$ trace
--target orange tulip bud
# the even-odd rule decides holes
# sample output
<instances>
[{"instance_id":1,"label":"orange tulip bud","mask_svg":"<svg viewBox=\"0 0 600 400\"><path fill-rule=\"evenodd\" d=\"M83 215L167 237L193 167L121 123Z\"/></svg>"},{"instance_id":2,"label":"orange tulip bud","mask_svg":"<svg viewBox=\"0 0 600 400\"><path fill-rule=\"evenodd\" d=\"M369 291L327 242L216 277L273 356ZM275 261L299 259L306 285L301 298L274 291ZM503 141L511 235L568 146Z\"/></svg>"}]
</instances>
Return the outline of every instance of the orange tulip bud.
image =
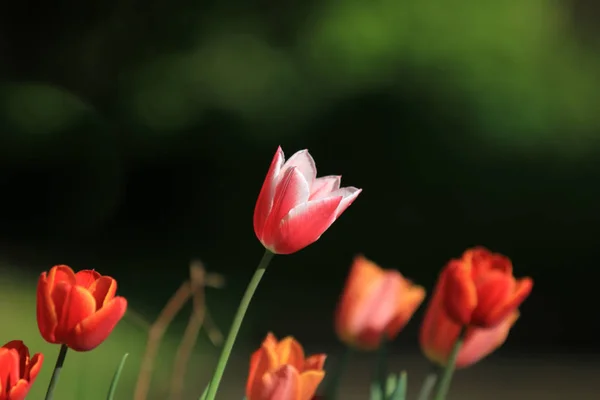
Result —
<instances>
[{"instance_id":1,"label":"orange tulip bud","mask_svg":"<svg viewBox=\"0 0 600 400\"><path fill-rule=\"evenodd\" d=\"M28 347L21 340L15 340L7 343L0 348L0 400L21 400L25 399L41 368L43 363L43 354L37 353L31 359Z\"/></svg>"},{"instance_id":2,"label":"orange tulip bud","mask_svg":"<svg viewBox=\"0 0 600 400\"><path fill-rule=\"evenodd\" d=\"M260 348L252 355L251 359L248 379L246 387L246 396L248 400L311 400L325 375L323 368L326 356L322 354L314 355L305 359L304 351L301 345L292 337L287 337L278 342L273 334L269 333Z\"/></svg>"},{"instance_id":3,"label":"orange tulip bud","mask_svg":"<svg viewBox=\"0 0 600 400\"><path fill-rule=\"evenodd\" d=\"M336 311L336 331L341 341L351 346L366 350L372 350L379 347L383 335L386 334L388 339L393 339L408 322L425 297L425 290L406 279L396 270L385 270L362 256L357 256L354 260L346 285Z\"/></svg>"},{"instance_id":4,"label":"orange tulip bud","mask_svg":"<svg viewBox=\"0 0 600 400\"><path fill-rule=\"evenodd\" d=\"M39 278L37 290L37 322L41 335L48 343L63 344L76 351L89 351L101 344L109 335L126 312L127 302L124 297L115 297L117 282L109 276L101 276L98 272L91 270L84 270L74 273L72 269L65 265L59 265L52 268L48 273L43 272Z\"/></svg>"},{"instance_id":5,"label":"orange tulip bud","mask_svg":"<svg viewBox=\"0 0 600 400\"><path fill-rule=\"evenodd\" d=\"M471 325L489 328L496 326L517 310L521 303L525 300L532 290L533 282L530 278L515 279L512 273L512 262L506 257L496 253L492 253L484 248L479 247L466 251L460 260L451 260L443 272L447 277L446 288L444 292L444 302L448 315L457 323L463 325Z\"/></svg>"}]
</instances>

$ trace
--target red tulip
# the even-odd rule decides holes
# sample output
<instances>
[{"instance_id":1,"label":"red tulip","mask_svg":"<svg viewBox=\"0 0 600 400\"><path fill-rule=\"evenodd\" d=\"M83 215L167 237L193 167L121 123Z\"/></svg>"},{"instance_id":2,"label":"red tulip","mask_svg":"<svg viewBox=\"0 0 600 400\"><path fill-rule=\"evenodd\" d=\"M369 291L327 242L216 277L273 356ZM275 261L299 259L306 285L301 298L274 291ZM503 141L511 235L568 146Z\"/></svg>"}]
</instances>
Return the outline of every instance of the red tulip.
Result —
<instances>
[{"instance_id":1,"label":"red tulip","mask_svg":"<svg viewBox=\"0 0 600 400\"><path fill-rule=\"evenodd\" d=\"M258 238L267 249L276 254L292 254L317 241L320 237L357 197L361 190L354 187L340 188L341 176L327 176L316 179L316 164L307 150L298 151L285 164L283 150L279 147L273 159L256 203L254 215L254 229Z\"/></svg>"},{"instance_id":2,"label":"red tulip","mask_svg":"<svg viewBox=\"0 0 600 400\"><path fill-rule=\"evenodd\" d=\"M506 257L496 253L492 253L485 248L477 247L466 251L460 260L451 260L443 272L446 276L446 286L444 292L444 303L449 317L459 324L490 328L497 325L515 312L520 305L528 296L532 290L533 282L530 278L515 279L512 273L512 262Z\"/></svg>"},{"instance_id":3,"label":"red tulip","mask_svg":"<svg viewBox=\"0 0 600 400\"><path fill-rule=\"evenodd\" d=\"M43 354L37 353L31 359L28 347L21 340L15 340L7 343L0 348L0 400L21 400L25 399L41 368L43 363Z\"/></svg>"},{"instance_id":4,"label":"red tulip","mask_svg":"<svg viewBox=\"0 0 600 400\"><path fill-rule=\"evenodd\" d=\"M323 368L326 356L322 353L305 358L303 347L291 336L279 341L269 332L260 349L255 352L251 358L248 380L246 386L246 395L248 400L311 400L325 374Z\"/></svg>"},{"instance_id":5,"label":"red tulip","mask_svg":"<svg viewBox=\"0 0 600 400\"><path fill-rule=\"evenodd\" d=\"M462 325L457 323L447 315L444 301L447 284L447 275L442 272L427 308L424 319L421 326L419 340L422 351L429 360L441 366L446 366L451 351L460 333ZM472 326L468 327L464 335L463 344L460 348L456 362L456 368L465 368L477 362L499 348L505 341L511 328L518 318L519 312L515 311L493 328L481 328Z\"/></svg>"},{"instance_id":6,"label":"red tulip","mask_svg":"<svg viewBox=\"0 0 600 400\"><path fill-rule=\"evenodd\" d=\"M425 291L423 287L414 284L397 271L393 270L385 270L362 256L357 256L354 261L341 298L336 311L336 331L340 339L347 345L365 350L372 350L379 347L384 333L388 339L393 339L408 322L425 297Z\"/></svg>"},{"instance_id":7,"label":"red tulip","mask_svg":"<svg viewBox=\"0 0 600 400\"><path fill-rule=\"evenodd\" d=\"M48 273L43 272L39 278L37 292L37 317L38 327L42 336L48 343L63 344L76 351L89 351L101 344L109 335L126 312L127 302L124 297L115 297L117 282L109 276L103 276L93 270L84 270L74 273L72 269L65 265L59 265L52 268Z\"/></svg>"}]
</instances>

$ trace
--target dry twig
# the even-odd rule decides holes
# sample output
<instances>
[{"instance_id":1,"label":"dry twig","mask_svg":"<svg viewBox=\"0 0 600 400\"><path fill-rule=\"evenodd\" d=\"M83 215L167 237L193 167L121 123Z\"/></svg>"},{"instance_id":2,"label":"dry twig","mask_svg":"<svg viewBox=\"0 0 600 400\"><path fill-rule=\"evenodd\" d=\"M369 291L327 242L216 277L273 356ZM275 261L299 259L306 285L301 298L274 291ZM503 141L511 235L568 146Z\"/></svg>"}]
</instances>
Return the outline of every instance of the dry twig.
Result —
<instances>
[{"instance_id":1,"label":"dry twig","mask_svg":"<svg viewBox=\"0 0 600 400\"><path fill-rule=\"evenodd\" d=\"M134 395L134 400L147 400L155 360L163 337L168 327L191 296L193 300L193 311L176 355L170 392L170 399L177 399L182 396L185 371L199 331L204 323L209 338L216 346L222 342L222 334L215 326L211 319L207 326L207 311L205 301L204 290L206 286L219 288L224 286L224 278L219 274L206 273L204 267L198 260L190 264L190 280L185 281L169 300L155 321L150 327L145 351L140 368Z\"/></svg>"}]
</instances>

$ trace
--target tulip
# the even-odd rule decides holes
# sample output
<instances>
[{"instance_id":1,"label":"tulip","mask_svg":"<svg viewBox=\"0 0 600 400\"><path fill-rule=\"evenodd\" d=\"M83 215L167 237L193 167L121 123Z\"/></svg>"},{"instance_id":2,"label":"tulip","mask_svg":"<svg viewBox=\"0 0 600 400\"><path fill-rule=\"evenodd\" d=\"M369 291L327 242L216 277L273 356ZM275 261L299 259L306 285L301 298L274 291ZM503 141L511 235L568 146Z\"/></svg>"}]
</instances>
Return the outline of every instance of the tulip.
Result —
<instances>
[{"instance_id":1,"label":"tulip","mask_svg":"<svg viewBox=\"0 0 600 400\"><path fill-rule=\"evenodd\" d=\"M21 340L13 340L0 347L0 400L21 400L25 399L41 368L43 363L43 354L37 353L31 359L28 347Z\"/></svg>"},{"instance_id":2,"label":"tulip","mask_svg":"<svg viewBox=\"0 0 600 400\"><path fill-rule=\"evenodd\" d=\"M254 215L254 229L257 237L266 249L276 254L290 254L298 251L318 240L321 236L358 196L361 190L354 187L340 188L341 176L327 176L316 179L316 164L306 149L295 153L286 163L280 146L272 161L256 203Z\"/></svg>"},{"instance_id":3,"label":"tulip","mask_svg":"<svg viewBox=\"0 0 600 400\"><path fill-rule=\"evenodd\" d=\"M497 325L514 313L531 292L533 284L532 278L515 279L512 273L512 262L506 257L496 253L492 253L485 248L477 247L466 251L460 260L451 260L444 271L447 281L443 296L447 314L457 323L463 325L472 325L487 328L491 328Z\"/></svg>"},{"instance_id":4,"label":"tulip","mask_svg":"<svg viewBox=\"0 0 600 400\"><path fill-rule=\"evenodd\" d=\"M74 273L72 269L65 265L59 265L50 269L49 273L43 272L39 278L37 290L37 322L42 337L49 343L64 345L76 351L88 351L94 349L106 339L126 312L127 302L124 297L115 297L117 282L109 276L103 276L92 270L84 270Z\"/></svg>"},{"instance_id":5,"label":"tulip","mask_svg":"<svg viewBox=\"0 0 600 400\"><path fill-rule=\"evenodd\" d=\"M447 297L449 275L447 267L440 275L431 299L428 304L423 322L421 326L419 339L421 348L426 357L432 362L446 368L452 350L464 326L453 319L448 315L445 304ZM477 362L499 348L505 341L511 328L519 317L519 311L515 310L492 328L483 328L471 325L467 327L464 333L462 345L459 350L456 361L456 368L465 368Z\"/></svg>"},{"instance_id":6,"label":"tulip","mask_svg":"<svg viewBox=\"0 0 600 400\"><path fill-rule=\"evenodd\" d=\"M384 335L389 339L394 339L410 319L425 297L425 290L403 277L398 271L382 269L376 264L362 256L357 256L354 260L342 295L336 311L336 318L335 323L338 336L347 345L365 350L372 350L378 348Z\"/></svg>"},{"instance_id":7,"label":"tulip","mask_svg":"<svg viewBox=\"0 0 600 400\"><path fill-rule=\"evenodd\" d=\"M325 375L323 368L326 356L322 353L305 358L303 347L292 337L287 337L279 341L269 332L260 349L251 356L249 374L246 389L247 400L311 400Z\"/></svg>"}]
</instances>

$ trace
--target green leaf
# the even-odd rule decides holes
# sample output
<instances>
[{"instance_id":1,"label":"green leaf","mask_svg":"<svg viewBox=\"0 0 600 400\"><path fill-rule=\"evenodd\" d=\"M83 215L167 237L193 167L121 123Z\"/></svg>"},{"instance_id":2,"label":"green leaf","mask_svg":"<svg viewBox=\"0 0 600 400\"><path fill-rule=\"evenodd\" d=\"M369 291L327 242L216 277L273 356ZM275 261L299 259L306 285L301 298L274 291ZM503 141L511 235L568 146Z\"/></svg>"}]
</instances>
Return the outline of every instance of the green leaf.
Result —
<instances>
[{"instance_id":1,"label":"green leaf","mask_svg":"<svg viewBox=\"0 0 600 400\"><path fill-rule=\"evenodd\" d=\"M389 398L389 400L405 400L406 398L407 384L407 373L404 371L400 373L400 374L394 391Z\"/></svg>"},{"instance_id":2,"label":"green leaf","mask_svg":"<svg viewBox=\"0 0 600 400\"><path fill-rule=\"evenodd\" d=\"M121 374L125 364L127 358L129 354L125 353L122 358L113 377L112 381L110 385L109 391L107 396L107 400L113 400L117 385Z\"/></svg>"},{"instance_id":3,"label":"green leaf","mask_svg":"<svg viewBox=\"0 0 600 400\"><path fill-rule=\"evenodd\" d=\"M398 380L395 374L390 374L387 378L385 384L385 391L386 391L385 395L382 395L382 386L380 382L376 381L372 382L371 387L371 391L370 400L385 400L390 398L390 397L395 391L398 385Z\"/></svg>"}]
</instances>

